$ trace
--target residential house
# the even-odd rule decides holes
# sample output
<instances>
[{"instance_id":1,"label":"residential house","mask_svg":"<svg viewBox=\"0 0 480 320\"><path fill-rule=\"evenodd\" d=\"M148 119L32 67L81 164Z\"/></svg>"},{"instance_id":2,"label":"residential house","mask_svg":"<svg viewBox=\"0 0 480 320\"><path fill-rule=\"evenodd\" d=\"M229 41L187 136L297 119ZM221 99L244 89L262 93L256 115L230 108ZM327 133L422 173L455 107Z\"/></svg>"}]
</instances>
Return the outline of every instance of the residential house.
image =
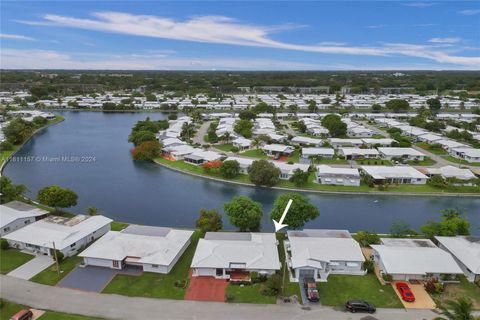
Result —
<instances>
[{"instance_id":1,"label":"residential house","mask_svg":"<svg viewBox=\"0 0 480 320\"><path fill-rule=\"evenodd\" d=\"M348 160L361 159L374 159L379 157L379 152L375 149L365 149L353 147L340 147L338 150L338 154Z\"/></svg>"},{"instance_id":2,"label":"residential house","mask_svg":"<svg viewBox=\"0 0 480 320\"><path fill-rule=\"evenodd\" d=\"M361 178L358 169L350 168L341 168L333 167L326 165L318 165L316 168L316 175L318 183L322 184L331 185L356 186L360 186L360 182Z\"/></svg>"},{"instance_id":3,"label":"residential house","mask_svg":"<svg viewBox=\"0 0 480 320\"><path fill-rule=\"evenodd\" d=\"M290 146L279 144L268 144L261 147L261 149L268 155L277 158L284 156L288 156L294 152L294 148Z\"/></svg>"},{"instance_id":4,"label":"residential house","mask_svg":"<svg viewBox=\"0 0 480 320\"><path fill-rule=\"evenodd\" d=\"M300 163L312 163L314 159L332 159L334 155L334 149L330 148L302 148L301 151L300 159Z\"/></svg>"},{"instance_id":5,"label":"residential house","mask_svg":"<svg viewBox=\"0 0 480 320\"><path fill-rule=\"evenodd\" d=\"M296 136L291 139L291 143L295 145L310 146L320 146L323 144L323 140L319 139L311 138L310 137Z\"/></svg>"},{"instance_id":6,"label":"residential house","mask_svg":"<svg viewBox=\"0 0 480 320\"><path fill-rule=\"evenodd\" d=\"M463 147L465 148L453 148L450 153L453 156L466 161L470 163L475 163L480 162L480 149L468 148Z\"/></svg>"},{"instance_id":7,"label":"residential house","mask_svg":"<svg viewBox=\"0 0 480 320\"><path fill-rule=\"evenodd\" d=\"M184 161L195 165L201 165L208 162L221 160L222 156L220 153L212 151L208 151L199 149L195 149L192 153L189 154L184 156Z\"/></svg>"},{"instance_id":8,"label":"residential house","mask_svg":"<svg viewBox=\"0 0 480 320\"><path fill-rule=\"evenodd\" d=\"M399 159L411 161L415 160L420 161L424 160L425 154L415 149L407 147L379 147L378 150L382 158L390 160L395 159Z\"/></svg>"},{"instance_id":9,"label":"residential house","mask_svg":"<svg viewBox=\"0 0 480 320\"><path fill-rule=\"evenodd\" d=\"M28 204L18 201L12 201L7 203L0 206L0 238L7 234L23 227L34 222L47 217L48 211L44 210Z\"/></svg>"},{"instance_id":10,"label":"residential house","mask_svg":"<svg viewBox=\"0 0 480 320\"><path fill-rule=\"evenodd\" d=\"M476 236L462 236L448 237L436 236L435 238L438 242L440 248L450 253L454 258L462 270L468 280L468 281L478 283L480 280L480 237Z\"/></svg>"},{"instance_id":11,"label":"residential house","mask_svg":"<svg viewBox=\"0 0 480 320\"><path fill-rule=\"evenodd\" d=\"M361 170L368 176L369 176L373 179L375 183L384 184L384 183L393 184L426 184L428 177L424 174L412 167L408 166L361 166Z\"/></svg>"},{"instance_id":12,"label":"residential house","mask_svg":"<svg viewBox=\"0 0 480 320\"><path fill-rule=\"evenodd\" d=\"M470 185L471 180L476 178L472 171L468 169L464 169L449 165L438 168L426 168L425 171L426 175L430 176L439 175L445 179L449 179L454 178L462 182L459 184L465 184Z\"/></svg>"},{"instance_id":13,"label":"residential house","mask_svg":"<svg viewBox=\"0 0 480 320\"><path fill-rule=\"evenodd\" d=\"M363 145L363 143L362 139L353 139L333 138L329 138L328 140L330 144L333 148L337 149L341 147L349 147L347 146L359 147Z\"/></svg>"},{"instance_id":14,"label":"residential house","mask_svg":"<svg viewBox=\"0 0 480 320\"><path fill-rule=\"evenodd\" d=\"M233 146L237 148L240 151L244 151L250 149L250 148L252 145L252 140L241 137L238 138L234 140L233 141Z\"/></svg>"}]
</instances>

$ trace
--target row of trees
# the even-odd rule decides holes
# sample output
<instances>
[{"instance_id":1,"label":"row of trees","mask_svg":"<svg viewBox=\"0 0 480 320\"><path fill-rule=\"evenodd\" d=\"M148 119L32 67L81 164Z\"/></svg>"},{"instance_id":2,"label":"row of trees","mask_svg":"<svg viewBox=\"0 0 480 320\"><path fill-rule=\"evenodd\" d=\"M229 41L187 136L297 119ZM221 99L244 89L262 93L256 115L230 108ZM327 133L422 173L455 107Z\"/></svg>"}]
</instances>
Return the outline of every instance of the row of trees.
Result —
<instances>
[{"instance_id":1,"label":"row of trees","mask_svg":"<svg viewBox=\"0 0 480 320\"><path fill-rule=\"evenodd\" d=\"M26 121L20 118L15 118L10 121L9 125L4 128L3 130L6 140L0 144L0 151L7 151L13 149L14 145L18 145L22 143L30 137L36 129L40 128L44 126L48 123L48 120L42 117L37 116L33 118L33 121Z\"/></svg>"},{"instance_id":2,"label":"row of trees","mask_svg":"<svg viewBox=\"0 0 480 320\"><path fill-rule=\"evenodd\" d=\"M310 203L309 199L302 195L297 193L284 193L275 200L274 205L269 214L269 218L279 220L289 200L293 200L287 216L284 221L291 229L297 229L301 228L309 221L318 217L320 213L316 207ZM241 232L254 231L260 231L263 214L263 208L261 204L246 196L236 196L231 201L224 204L224 210L229 219L230 224L237 227ZM196 221L196 225L202 232L217 231L223 229L222 216L216 209L206 210L201 208L199 217Z\"/></svg>"},{"instance_id":3,"label":"row of trees","mask_svg":"<svg viewBox=\"0 0 480 320\"><path fill-rule=\"evenodd\" d=\"M168 120L161 120L153 121L148 117L144 120L138 121L132 129L128 139L129 142L133 143L135 147L131 151L132 156L135 160L146 161L150 161L159 156L161 150L161 146L157 138L156 139L156 134L158 131L167 129L169 126Z\"/></svg>"}]
</instances>

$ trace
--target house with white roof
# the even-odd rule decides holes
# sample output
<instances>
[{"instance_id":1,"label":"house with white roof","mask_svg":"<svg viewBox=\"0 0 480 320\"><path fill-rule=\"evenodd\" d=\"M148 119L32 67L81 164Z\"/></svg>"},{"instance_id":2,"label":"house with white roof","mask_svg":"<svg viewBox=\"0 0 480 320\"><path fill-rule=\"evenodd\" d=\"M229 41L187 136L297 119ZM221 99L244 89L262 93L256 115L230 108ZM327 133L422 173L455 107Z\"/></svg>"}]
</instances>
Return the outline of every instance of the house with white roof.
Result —
<instances>
[{"instance_id":1,"label":"house with white roof","mask_svg":"<svg viewBox=\"0 0 480 320\"><path fill-rule=\"evenodd\" d=\"M476 283L480 281L480 237L476 236L462 236L448 237L436 236L435 238L438 242L440 248L450 253L454 258L462 270L468 280L468 281Z\"/></svg>"},{"instance_id":2,"label":"house with white roof","mask_svg":"<svg viewBox=\"0 0 480 320\"><path fill-rule=\"evenodd\" d=\"M245 137L238 137L237 139L233 140L233 146L237 148L240 151L244 151L250 149L250 148L252 145L252 140L244 138Z\"/></svg>"},{"instance_id":3,"label":"house with white roof","mask_svg":"<svg viewBox=\"0 0 480 320\"><path fill-rule=\"evenodd\" d=\"M371 147L379 146L388 147L395 141L394 139L386 138L372 139L374 138L365 138L363 139L362 140L364 145Z\"/></svg>"},{"instance_id":4,"label":"house with white roof","mask_svg":"<svg viewBox=\"0 0 480 320\"><path fill-rule=\"evenodd\" d=\"M451 149L450 154L455 157L466 161L470 163L475 163L480 162L480 149L468 148L462 147L464 148L455 148Z\"/></svg>"},{"instance_id":5,"label":"house with white roof","mask_svg":"<svg viewBox=\"0 0 480 320\"><path fill-rule=\"evenodd\" d=\"M375 134L374 133L371 129L361 126L357 126L355 127L349 127L347 130L347 136L355 138L368 138L373 136Z\"/></svg>"},{"instance_id":6,"label":"house with white roof","mask_svg":"<svg viewBox=\"0 0 480 320\"><path fill-rule=\"evenodd\" d=\"M316 148L303 148L301 149L300 162L303 163L309 163L313 162L314 159L332 159L334 155L334 149L330 148L318 148L314 147Z\"/></svg>"},{"instance_id":7,"label":"house with white roof","mask_svg":"<svg viewBox=\"0 0 480 320\"><path fill-rule=\"evenodd\" d=\"M333 167L326 165L318 165L316 168L316 175L318 183L322 184L331 185L356 186L360 186L360 182L361 178L358 169L352 168L342 168Z\"/></svg>"},{"instance_id":8,"label":"house with white roof","mask_svg":"<svg viewBox=\"0 0 480 320\"><path fill-rule=\"evenodd\" d=\"M257 159L251 158L241 157L229 156L231 157L227 157L224 161L236 161L239 163L240 167L240 173L243 174L248 174L248 167Z\"/></svg>"},{"instance_id":9,"label":"house with white roof","mask_svg":"<svg viewBox=\"0 0 480 320\"><path fill-rule=\"evenodd\" d=\"M388 183L391 184L426 184L428 177L424 174L412 167L408 166L361 166L361 170L368 176L369 176L373 179L375 183L380 184Z\"/></svg>"},{"instance_id":10,"label":"house with white roof","mask_svg":"<svg viewBox=\"0 0 480 320\"><path fill-rule=\"evenodd\" d=\"M307 172L309 168L309 164L305 164L295 163L291 164L279 161L269 161L272 163L281 171L279 178L285 180L287 180L291 178L296 170L300 170L304 172Z\"/></svg>"},{"instance_id":11,"label":"house with white roof","mask_svg":"<svg viewBox=\"0 0 480 320\"><path fill-rule=\"evenodd\" d=\"M277 241L274 233L207 232L204 238L199 240L191 265L192 271L192 276L196 277L201 276L206 276L233 281L250 281L250 272L256 272L262 275L272 275L281 268L277 246Z\"/></svg>"},{"instance_id":12,"label":"house with white roof","mask_svg":"<svg viewBox=\"0 0 480 320\"><path fill-rule=\"evenodd\" d=\"M424 280L428 280L433 278L441 280L445 277L454 276L463 273L451 254L435 246L430 240L422 239L398 239L392 238L387 241L384 238L381 245L371 245L373 252L373 258L379 269L380 273L392 276L394 281Z\"/></svg>"},{"instance_id":13,"label":"house with white roof","mask_svg":"<svg viewBox=\"0 0 480 320\"><path fill-rule=\"evenodd\" d=\"M424 160L425 154L415 149L407 147L379 147L378 150L382 158L386 159L391 160L395 158L400 158L404 160L416 160L420 161Z\"/></svg>"},{"instance_id":14,"label":"house with white roof","mask_svg":"<svg viewBox=\"0 0 480 320\"><path fill-rule=\"evenodd\" d=\"M435 144L441 145L443 149L450 153L451 152L453 148L468 148L470 147L462 143L452 140L447 139L443 139L441 140L435 141Z\"/></svg>"},{"instance_id":15,"label":"house with white roof","mask_svg":"<svg viewBox=\"0 0 480 320\"><path fill-rule=\"evenodd\" d=\"M438 168L427 168L425 169L425 173L429 176L439 175L445 179L456 178L454 179L462 180L462 181L467 183L468 185L468 181L476 178L476 177L472 172L471 170L456 167L454 166L449 165Z\"/></svg>"},{"instance_id":16,"label":"house with white roof","mask_svg":"<svg viewBox=\"0 0 480 320\"><path fill-rule=\"evenodd\" d=\"M193 231L158 227L131 225L121 231L110 231L78 255L84 259L84 265L104 267L114 269L121 270L129 266L141 267L143 271L166 274L170 272L178 260L190 244L191 238Z\"/></svg>"},{"instance_id":17,"label":"house with white roof","mask_svg":"<svg viewBox=\"0 0 480 320\"><path fill-rule=\"evenodd\" d=\"M300 136L296 136L291 139L291 143L295 145L300 145L307 146L311 145L316 146L320 146L323 144L323 140L319 139L312 138L308 137Z\"/></svg>"},{"instance_id":18,"label":"house with white roof","mask_svg":"<svg viewBox=\"0 0 480 320\"><path fill-rule=\"evenodd\" d=\"M84 248L90 243L101 237L110 230L110 224L113 220L101 215L93 216L77 215L72 218L53 216L48 217L30 224L22 228L3 236L8 242L10 246L19 249L47 255L53 255L53 249L61 251L65 257L73 255Z\"/></svg>"},{"instance_id":19,"label":"house with white roof","mask_svg":"<svg viewBox=\"0 0 480 320\"><path fill-rule=\"evenodd\" d=\"M193 152L184 156L184 162L196 165L201 165L208 162L213 161L217 161L221 159L223 155L219 153L214 151L208 151L199 149L195 149Z\"/></svg>"},{"instance_id":20,"label":"house with white roof","mask_svg":"<svg viewBox=\"0 0 480 320\"><path fill-rule=\"evenodd\" d=\"M283 156L288 156L292 153L294 152L294 148L290 146L279 144L268 144L261 147L261 148L267 155L272 156L276 158Z\"/></svg>"},{"instance_id":21,"label":"house with white roof","mask_svg":"<svg viewBox=\"0 0 480 320\"><path fill-rule=\"evenodd\" d=\"M287 231L288 238L285 242L285 248L287 252L287 262L292 276L292 280L296 282L301 282L305 278L313 278L319 282L326 282L330 274L366 275L366 271L362 267L365 260L358 242L353 239L347 230L305 229L301 231Z\"/></svg>"},{"instance_id":22,"label":"house with white roof","mask_svg":"<svg viewBox=\"0 0 480 320\"><path fill-rule=\"evenodd\" d=\"M370 159L374 159L379 157L379 152L375 149L366 149L354 147L340 147L338 150L338 154L348 160L358 159L361 158Z\"/></svg>"},{"instance_id":23,"label":"house with white roof","mask_svg":"<svg viewBox=\"0 0 480 320\"><path fill-rule=\"evenodd\" d=\"M46 217L49 212L19 201L12 201L7 203L0 206L0 238L7 234Z\"/></svg>"},{"instance_id":24,"label":"house with white roof","mask_svg":"<svg viewBox=\"0 0 480 320\"><path fill-rule=\"evenodd\" d=\"M427 134L419 135L417 138L418 142L419 141L430 143L434 143L437 141L442 140L445 138L439 135L429 133Z\"/></svg>"},{"instance_id":25,"label":"house with white roof","mask_svg":"<svg viewBox=\"0 0 480 320\"><path fill-rule=\"evenodd\" d=\"M330 144L333 148L337 149L340 147L346 147L348 146L359 147L364 144L363 143L362 139L353 139L335 138L329 138L328 140Z\"/></svg>"},{"instance_id":26,"label":"house with white roof","mask_svg":"<svg viewBox=\"0 0 480 320\"><path fill-rule=\"evenodd\" d=\"M164 156L168 156L174 159L175 160L182 160L188 155L194 152L196 149L189 145L185 144L186 145L179 145L162 148L162 153Z\"/></svg>"}]
</instances>

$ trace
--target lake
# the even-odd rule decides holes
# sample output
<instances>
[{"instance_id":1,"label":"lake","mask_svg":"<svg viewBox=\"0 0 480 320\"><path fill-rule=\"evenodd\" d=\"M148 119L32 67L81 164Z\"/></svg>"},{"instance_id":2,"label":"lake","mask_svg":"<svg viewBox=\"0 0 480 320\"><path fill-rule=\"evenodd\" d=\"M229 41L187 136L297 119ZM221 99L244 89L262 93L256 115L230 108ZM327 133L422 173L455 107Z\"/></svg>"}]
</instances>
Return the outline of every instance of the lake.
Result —
<instances>
[{"instance_id":1,"label":"lake","mask_svg":"<svg viewBox=\"0 0 480 320\"><path fill-rule=\"evenodd\" d=\"M236 185L199 178L176 172L151 163L134 162L130 155L131 144L127 140L131 127L139 120L149 117L153 119L164 119L167 115L160 113L113 113L68 111L58 113L65 117L65 121L44 130L36 135L16 154L16 159L24 161L12 161L4 168L4 174L17 183L25 184L29 188L28 195L34 199L37 191L44 186L55 184L73 189L79 196L78 206L68 209L76 213L84 213L87 207L93 206L112 219L132 223L176 227L193 227L200 208L216 208L222 211L223 204L236 195L246 195L263 204L265 213L262 223L262 230L272 231L273 225L267 214L276 198L284 191ZM415 229L430 219L439 219L439 210L452 207L459 208L466 214L472 225L472 233L480 234L480 198L415 196L337 195L305 193L320 210L320 217L305 226L309 228L329 228L388 232L392 222L401 219L407 222ZM231 229L228 219L224 217L224 229Z\"/></svg>"}]
</instances>

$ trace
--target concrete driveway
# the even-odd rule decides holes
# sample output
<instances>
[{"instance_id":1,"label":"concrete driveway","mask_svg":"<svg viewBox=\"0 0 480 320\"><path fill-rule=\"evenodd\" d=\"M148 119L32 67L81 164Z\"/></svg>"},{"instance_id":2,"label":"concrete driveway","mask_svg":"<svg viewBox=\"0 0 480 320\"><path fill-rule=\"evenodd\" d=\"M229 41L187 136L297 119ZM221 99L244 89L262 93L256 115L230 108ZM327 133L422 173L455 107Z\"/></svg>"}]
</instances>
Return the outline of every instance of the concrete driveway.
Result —
<instances>
[{"instance_id":1,"label":"concrete driveway","mask_svg":"<svg viewBox=\"0 0 480 320\"><path fill-rule=\"evenodd\" d=\"M56 285L56 286L85 291L97 292L101 292L108 284L112 280L114 276L120 273L134 275L140 275L143 271L140 269L129 268L122 270L117 270L101 267L88 266L84 267L77 267L73 270Z\"/></svg>"},{"instance_id":2,"label":"concrete driveway","mask_svg":"<svg viewBox=\"0 0 480 320\"><path fill-rule=\"evenodd\" d=\"M225 302L225 292L228 285L227 281L223 279L215 279L214 277L210 277L204 276L194 277L190 275L189 285L186 291L185 298L186 300L207 301Z\"/></svg>"},{"instance_id":3,"label":"concrete driveway","mask_svg":"<svg viewBox=\"0 0 480 320\"><path fill-rule=\"evenodd\" d=\"M415 284L407 283L411 290L415 298L415 302L405 302L398 291L395 286L396 282L395 281L392 285L395 292L399 298L406 309L433 309L437 306L431 297L425 290L423 284Z\"/></svg>"},{"instance_id":4,"label":"concrete driveway","mask_svg":"<svg viewBox=\"0 0 480 320\"><path fill-rule=\"evenodd\" d=\"M28 280L55 263L51 256L42 255L38 255L33 259L19 267L11 271L8 275L14 277L26 280Z\"/></svg>"}]
</instances>

